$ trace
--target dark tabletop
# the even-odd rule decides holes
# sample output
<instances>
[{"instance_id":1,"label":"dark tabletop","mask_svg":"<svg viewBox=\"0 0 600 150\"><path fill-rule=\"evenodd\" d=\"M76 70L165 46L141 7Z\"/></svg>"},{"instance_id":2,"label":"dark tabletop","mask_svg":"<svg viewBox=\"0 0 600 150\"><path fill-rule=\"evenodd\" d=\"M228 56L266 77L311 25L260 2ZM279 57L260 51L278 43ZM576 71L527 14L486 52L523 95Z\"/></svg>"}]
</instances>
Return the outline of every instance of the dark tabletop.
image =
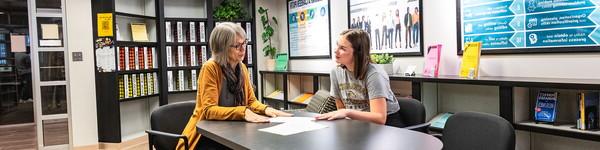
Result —
<instances>
[{"instance_id":1,"label":"dark tabletop","mask_svg":"<svg viewBox=\"0 0 600 150\"><path fill-rule=\"evenodd\" d=\"M438 150L442 148L442 142L433 136L409 130L360 121L352 120L343 119L334 121L318 121L318 123L329 126L327 128L285 136L259 131L257 130L280 124L278 123L249 123L241 121L199 121L197 125L199 128L199 133L218 142L234 149L278 150L289 150L293 149L302 150L319 150L323 149L332 150L336 149L343 150L350 150L354 149L361 150L383 150L392 149L396 150L400 149L413 150ZM295 116L315 116L312 113L298 112L294 112Z\"/></svg>"}]
</instances>

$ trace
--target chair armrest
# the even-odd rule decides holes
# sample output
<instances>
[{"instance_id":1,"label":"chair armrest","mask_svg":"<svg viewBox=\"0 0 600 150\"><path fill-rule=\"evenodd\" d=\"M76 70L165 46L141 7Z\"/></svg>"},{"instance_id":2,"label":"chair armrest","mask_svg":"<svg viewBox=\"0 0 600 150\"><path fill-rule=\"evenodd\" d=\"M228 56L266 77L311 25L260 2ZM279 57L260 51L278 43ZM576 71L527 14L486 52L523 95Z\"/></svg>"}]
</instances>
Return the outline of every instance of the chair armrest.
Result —
<instances>
[{"instance_id":1,"label":"chair armrest","mask_svg":"<svg viewBox=\"0 0 600 150\"><path fill-rule=\"evenodd\" d=\"M185 144L185 146L184 144L186 150L189 150L189 141L187 137L183 135L177 134L175 134L164 132L152 130L146 130L146 133L148 133L150 138L152 138L154 136L159 136L171 138L176 139L183 139ZM153 143L153 141L148 141L151 142Z\"/></svg>"},{"instance_id":2,"label":"chair armrest","mask_svg":"<svg viewBox=\"0 0 600 150\"><path fill-rule=\"evenodd\" d=\"M430 125L430 123L421 123L423 124L419 124L411 126L404 127L405 129L414 130L412 131L417 131L425 133L427 133L427 129Z\"/></svg>"}]
</instances>

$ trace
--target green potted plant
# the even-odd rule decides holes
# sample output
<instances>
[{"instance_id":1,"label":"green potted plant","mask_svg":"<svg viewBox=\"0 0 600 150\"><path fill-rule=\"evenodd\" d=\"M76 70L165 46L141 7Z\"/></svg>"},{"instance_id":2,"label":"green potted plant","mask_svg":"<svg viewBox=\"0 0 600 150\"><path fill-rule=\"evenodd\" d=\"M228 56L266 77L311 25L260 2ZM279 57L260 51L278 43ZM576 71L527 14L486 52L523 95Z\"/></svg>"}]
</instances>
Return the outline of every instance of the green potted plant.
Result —
<instances>
[{"instance_id":1,"label":"green potted plant","mask_svg":"<svg viewBox=\"0 0 600 150\"><path fill-rule=\"evenodd\" d=\"M263 29L261 36L262 41L265 45L263 49L261 50L264 52L264 56L268 58L267 61L267 69L273 70L275 67L275 61L274 59L278 51L278 49L273 45L272 40L275 31L273 27L273 26L278 24L276 17L272 17L270 18L268 13L268 9L261 7L259 7L258 12L260 14L261 22Z\"/></svg>"},{"instance_id":2,"label":"green potted plant","mask_svg":"<svg viewBox=\"0 0 600 150\"><path fill-rule=\"evenodd\" d=\"M231 21L237 19L243 19L247 18L247 14L242 5L240 0L224 0L220 5L216 7L213 13L213 18L218 21Z\"/></svg>"},{"instance_id":3,"label":"green potted plant","mask_svg":"<svg viewBox=\"0 0 600 150\"><path fill-rule=\"evenodd\" d=\"M371 61L377 65L378 65L384 69L387 73L388 74L393 74L393 56L389 54L371 54L370 57L371 57Z\"/></svg>"}]
</instances>

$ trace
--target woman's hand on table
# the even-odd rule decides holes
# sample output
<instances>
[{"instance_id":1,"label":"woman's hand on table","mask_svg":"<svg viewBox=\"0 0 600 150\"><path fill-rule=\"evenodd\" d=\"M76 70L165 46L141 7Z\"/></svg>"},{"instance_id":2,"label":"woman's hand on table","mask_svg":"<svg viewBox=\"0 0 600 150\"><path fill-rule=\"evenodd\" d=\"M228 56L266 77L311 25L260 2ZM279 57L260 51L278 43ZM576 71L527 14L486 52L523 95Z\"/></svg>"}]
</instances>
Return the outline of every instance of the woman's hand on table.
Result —
<instances>
[{"instance_id":1,"label":"woman's hand on table","mask_svg":"<svg viewBox=\"0 0 600 150\"><path fill-rule=\"evenodd\" d=\"M323 114L317 115L315 118L315 119L320 120L331 120L342 119L348 117L349 110L345 109L340 109L335 111Z\"/></svg>"},{"instance_id":2,"label":"woman's hand on table","mask_svg":"<svg viewBox=\"0 0 600 150\"><path fill-rule=\"evenodd\" d=\"M269 118L265 116L260 115L253 112L249 109L247 109L246 108L245 113L244 119L248 122L258 123L269 122Z\"/></svg>"},{"instance_id":3,"label":"woman's hand on table","mask_svg":"<svg viewBox=\"0 0 600 150\"><path fill-rule=\"evenodd\" d=\"M267 116L274 117L289 117L293 116L293 114L284 112L270 107L268 107L265 109L265 113Z\"/></svg>"}]
</instances>

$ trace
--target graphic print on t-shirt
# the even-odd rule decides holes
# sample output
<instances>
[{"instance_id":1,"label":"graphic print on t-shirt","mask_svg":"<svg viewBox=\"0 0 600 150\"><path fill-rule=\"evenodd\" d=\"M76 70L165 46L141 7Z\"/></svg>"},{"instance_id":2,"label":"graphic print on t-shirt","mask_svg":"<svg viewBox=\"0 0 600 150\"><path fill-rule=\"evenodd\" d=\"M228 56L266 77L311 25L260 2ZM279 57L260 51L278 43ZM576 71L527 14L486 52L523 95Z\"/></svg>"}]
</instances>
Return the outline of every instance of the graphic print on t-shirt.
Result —
<instances>
[{"instance_id":1,"label":"graphic print on t-shirt","mask_svg":"<svg viewBox=\"0 0 600 150\"><path fill-rule=\"evenodd\" d=\"M341 92L341 98L344 104L347 109L352 109L357 110L368 111L370 110L368 100L367 90L366 90L364 85L360 85L363 83L348 82L350 83L342 83L338 84Z\"/></svg>"}]
</instances>

